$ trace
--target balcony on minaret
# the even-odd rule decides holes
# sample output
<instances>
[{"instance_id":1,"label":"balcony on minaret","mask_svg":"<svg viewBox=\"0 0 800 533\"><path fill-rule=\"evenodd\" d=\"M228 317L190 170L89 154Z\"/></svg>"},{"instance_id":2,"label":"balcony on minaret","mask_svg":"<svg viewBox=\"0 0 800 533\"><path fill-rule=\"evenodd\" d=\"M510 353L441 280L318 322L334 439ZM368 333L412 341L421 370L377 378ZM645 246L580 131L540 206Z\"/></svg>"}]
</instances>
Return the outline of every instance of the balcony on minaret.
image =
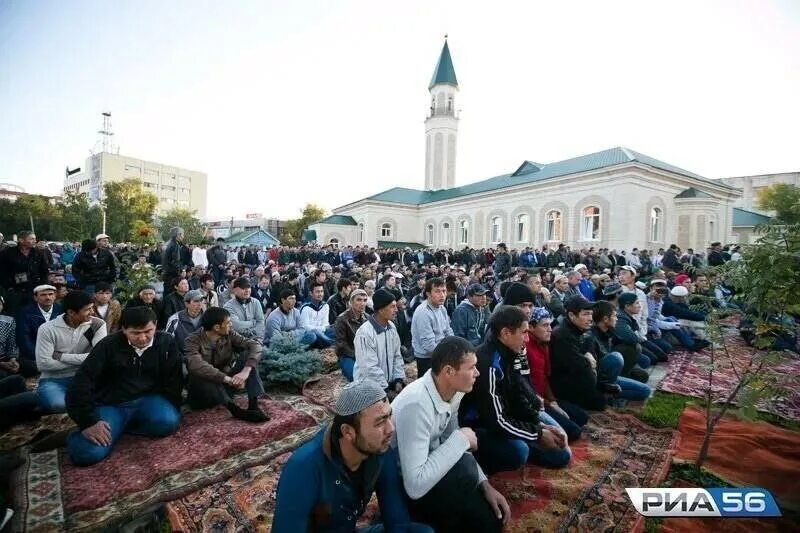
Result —
<instances>
[{"instance_id":1,"label":"balcony on minaret","mask_svg":"<svg viewBox=\"0 0 800 533\"><path fill-rule=\"evenodd\" d=\"M449 117L458 118L458 114L451 104L447 106L443 106L437 107L431 106L429 109L429 115L425 118L440 117Z\"/></svg>"}]
</instances>

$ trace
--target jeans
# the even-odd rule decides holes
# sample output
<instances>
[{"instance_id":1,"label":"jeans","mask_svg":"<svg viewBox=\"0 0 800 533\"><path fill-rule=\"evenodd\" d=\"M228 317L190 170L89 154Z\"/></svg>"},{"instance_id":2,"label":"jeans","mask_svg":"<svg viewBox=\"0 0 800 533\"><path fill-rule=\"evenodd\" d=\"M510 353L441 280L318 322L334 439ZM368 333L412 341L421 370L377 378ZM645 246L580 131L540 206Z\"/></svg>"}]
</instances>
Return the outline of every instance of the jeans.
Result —
<instances>
[{"instance_id":1,"label":"jeans","mask_svg":"<svg viewBox=\"0 0 800 533\"><path fill-rule=\"evenodd\" d=\"M353 372L355 361L355 359L348 357L340 356L338 361L343 375L349 382L353 382Z\"/></svg>"},{"instance_id":2,"label":"jeans","mask_svg":"<svg viewBox=\"0 0 800 533\"><path fill-rule=\"evenodd\" d=\"M311 345L316 341L317 337L314 331L298 329L293 331L295 337L299 343L307 347Z\"/></svg>"},{"instance_id":3,"label":"jeans","mask_svg":"<svg viewBox=\"0 0 800 533\"><path fill-rule=\"evenodd\" d=\"M597 364L597 368L598 374L602 374L606 376L609 382L618 384L622 390L616 397L629 400L643 400L649 397L651 393L650 387L644 383L628 378L620 376L623 366L623 357L617 352L610 352L603 357Z\"/></svg>"},{"instance_id":4,"label":"jeans","mask_svg":"<svg viewBox=\"0 0 800 533\"><path fill-rule=\"evenodd\" d=\"M649 356L644 353L642 353L638 356L638 360L637 363L640 368L645 369L649 368L652 364L651 359Z\"/></svg>"},{"instance_id":5,"label":"jeans","mask_svg":"<svg viewBox=\"0 0 800 533\"><path fill-rule=\"evenodd\" d=\"M42 410L48 413L61 413L66 412L65 396L67 388L72 381L73 377L65 378L45 378L40 380L37 389L37 394Z\"/></svg>"},{"instance_id":6,"label":"jeans","mask_svg":"<svg viewBox=\"0 0 800 533\"><path fill-rule=\"evenodd\" d=\"M78 428L70 433L67 440L67 451L72 463L78 466L88 466L100 462L110 454L114 445L118 442L124 432L154 437L164 437L173 433L178 429L180 422L180 414L176 408L162 396L155 394L150 394L130 401L115 405L100 405L95 408L95 413L98 419L106 422L110 427L112 445L108 446L101 446L89 441Z\"/></svg>"},{"instance_id":7,"label":"jeans","mask_svg":"<svg viewBox=\"0 0 800 533\"><path fill-rule=\"evenodd\" d=\"M549 407L545 409L546 414L562 428L567 435L569 441L571 442L580 438L582 431L582 426L586 424L585 420L582 425L577 421L572 419L572 415L559 403L559 407L566 412L569 418L565 417Z\"/></svg>"},{"instance_id":8,"label":"jeans","mask_svg":"<svg viewBox=\"0 0 800 533\"><path fill-rule=\"evenodd\" d=\"M496 431L483 428L479 428L475 430L478 442L477 459L483 469L487 474L504 471L510 471L518 469L527 463L531 463L548 468L563 468L569 463L571 456L571 450L567 447L563 449L545 449L535 441L530 442L520 439L513 439ZM544 413L540 413L540 418L543 423L549 423L551 419L543 417Z\"/></svg>"},{"instance_id":9,"label":"jeans","mask_svg":"<svg viewBox=\"0 0 800 533\"><path fill-rule=\"evenodd\" d=\"M310 344L313 347L321 349L327 348L334 344L335 340L335 332L332 326L328 326L324 331L316 330L306 330L308 333L313 333L314 338Z\"/></svg>"},{"instance_id":10,"label":"jeans","mask_svg":"<svg viewBox=\"0 0 800 533\"><path fill-rule=\"evenodd\" d=\"M672 351L673 347L669 342L663 338L650 338L648 341L656 346L666 354Z\"/></svg>"}]
</instances>

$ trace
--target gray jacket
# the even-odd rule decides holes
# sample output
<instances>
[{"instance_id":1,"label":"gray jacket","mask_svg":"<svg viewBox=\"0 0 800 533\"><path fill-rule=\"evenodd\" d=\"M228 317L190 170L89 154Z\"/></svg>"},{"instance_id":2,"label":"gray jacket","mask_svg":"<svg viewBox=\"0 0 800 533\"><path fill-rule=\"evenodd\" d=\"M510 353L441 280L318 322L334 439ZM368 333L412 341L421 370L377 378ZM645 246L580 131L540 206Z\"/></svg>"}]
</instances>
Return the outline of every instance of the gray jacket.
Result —
<instances>
[{"instance_id":1,"label":"gray jacket","mask_svg":"<svg viewBox=\"0 0 800 533\"><path fill-rule=\"evenodd\" d=\"M233 329L238 333L246 337L251 338L263 339L265 335L265 321L262 307L260 302L253 298L249 298L246 302L242 303L237 298L233 298L224 303L224 308L230 312L231 316Z\"/></svg>"},{"instance_id":2,"label":"gray jacket","mask_svg":"<svg viewBox=\"0 0 800 533\"><path fill-rule=\"evenodd\" d=\"M448 315L444 305L434 309L427 301L415 310L412 320L411 330L412 338L412 346L415 357L422 358L430 358L430 354L439 342L444 338L453 334Z\"/></svg>"}]
</instances>

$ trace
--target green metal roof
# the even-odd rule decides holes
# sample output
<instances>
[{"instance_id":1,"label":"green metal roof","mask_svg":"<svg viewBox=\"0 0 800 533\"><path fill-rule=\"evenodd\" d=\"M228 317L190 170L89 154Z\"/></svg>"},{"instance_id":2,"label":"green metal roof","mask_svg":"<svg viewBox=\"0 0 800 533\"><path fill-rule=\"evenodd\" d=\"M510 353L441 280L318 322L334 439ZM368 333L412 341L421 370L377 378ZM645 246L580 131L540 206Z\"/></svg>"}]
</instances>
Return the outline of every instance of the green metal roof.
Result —
<instances>
[{"instance_id":1,"label":"green metal roof","mask_svg":"<svg viewBox=\"0 0 800 533\"><path fill-rule=\"evenodd\" d=\"M415 189L396 187L366 198L368 200L411 205L418 205L457 198L469 195L487 192L524 184L542 181L552 178L634 162L701 180L706 181L714 185L734 189L716 181L709 180L698 175L626 148L616 147L607 150L548 164L542 164L525 161L515 172L494 177L481 181L449 189L433 191L424 191Z\"/></svg>"},{"instance_id":2,"label":"green metal roof","mask_svg":"<svg viewBox=\"0 0 800 533\"><path fill-rule=\"evenodd\" d=\"M429 89L438 84L447 84L458 88L458 84L456 76L447 41L446 39L429 86Z\"/></svg>"},{"instance_id":3,"label":"green metal roof","mask_svg":"<svg viewBox=\"0 0 800 533\"><path fill-rule=\"evenodd\" d=\"M771 217L758 213L739 208L733 208L733 220L732 227L753 227L771 222Z\"/></svg>"},{"instance_id":4,"label":"green metal roof","mask_svg":"<svg viewBox=\"0 0 800 533\"><path fill-rule=\"evenodd\" d=\"M698 198L712 198L712 196L705 192L698 190L693 187L686 189L674 197L675 199Z\"/></svg>"},{"instance_id":5,"label":"green metal roof","mask_svg":"<svg viewBox=\"0 0 800 533\"><path fill-rule=\"evenodd\" d=\"M429 246L423 244L411 242L391 241L379 240L377 243L379 248L404 248L408 247L415 250L420 249L428 248Z\"/></svg>"},{"instance_id":6,"label":"green metal roof","mask_svg":"<svg viewBox=\"0 0 800 533\"><path fill-rule=\"evenodd\" d=\"M316 241L317 239L317 234L315 230L304 230L302 234L301 240L306 241Z\"/></svg>"},{"instance_id":7,"label":"green metal roof","mask_svg":"<svg viewBox=\"0 0 800 533\"><path fill-rule=\"evenodd\" d=\"M353 226L357 225L356 221L352 216L344 215L331 215L321 220L313 223L316 224L324 224L345 225L349 225Z\"/></svg>"}]
</instances>

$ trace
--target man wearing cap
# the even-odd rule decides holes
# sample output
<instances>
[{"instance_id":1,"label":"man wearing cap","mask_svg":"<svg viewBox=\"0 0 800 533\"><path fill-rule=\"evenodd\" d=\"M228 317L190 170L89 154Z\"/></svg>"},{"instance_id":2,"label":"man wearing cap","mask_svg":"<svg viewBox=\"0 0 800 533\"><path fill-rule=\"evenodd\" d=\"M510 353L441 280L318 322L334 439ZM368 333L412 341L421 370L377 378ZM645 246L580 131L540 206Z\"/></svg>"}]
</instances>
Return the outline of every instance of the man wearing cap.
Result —
<instances>
[{"instance_id":1,"label":"man wearing cap","mask_svg":"<svg viewBox=\"0 0 800 533\"><path fill-rule=\"evenodd\" d=\"M45 323L39 328L36 344L36 364L41 374L37 392L43 411L51 413L66 412L65 394L67 389L78 369L90 352L107 334L106 323L101 319L93 316L93 304L91 295L81 291L71 291L65 297L62 303L65 312L54 319Z\"/></svg>"},{"instance_id":2,"label":"man wearing cap","mask_svg":"<svg viewBox=\"0 0 800 533\"><path fill-rule=\"evenodd\" d=\"M394 428L391 418L391 409L384 390L373 381L365 380L351 383L344 387L336 401L333 421L321 429L313 439L296 450L283 467L277 488L276 503L272 526L272 533L294 533L312 531L318 533L350 532L371 533L402 531L409 533L434 533L429 526L411 523L397 465L397 453L390 447ZM357 530L356 525L373 494L376 492L382 523Z\"/></svg>"},{"instance_id":3,"label":"man wearing cap","mask_svg":"<svg viewBox=\"0 0 800 533\"><path fill-rule=\"evenodd\" d=\"M334 325L336 344L336 353L343 376L349 381L353 381L353 369L355 362L355 337L358 330L367 320L366 310L367 300L367 293L361 289L355 289L350 294L350 307L338 316Z\"/></svg>"},{"instance_id":4,"label":"man wearing cap","mask_svg":"<svg viewBox=\"0 0 800 533\"><path fill-rule=\"evenodd\" d=\"M453 313L451 324L453 335L463 338L470 342L475 347L479 346L483 341L486 331L489 315L487 304L487 290L482 284L474 283L469 286L467 293L467 298L461 302Z\"/></svg>"},{"instance_id":5,"label":"man wearing cap","mask_svg":"<svg viewBox=\"0 0 800 533\"><path fill-rule=\"evenodd\" d=\"M591 329L593 318L593 310L596 304L587 300L580 295L565 300L565 317L554 330L551 337L550 349L551 359L551 373L550 384L556 397L576 404L584 409L595 410L604 410L607 402L605 394L619 394L620 388L598 365L597 359L600 354L594 352L591 337L585 334Z\"/></svg>"},{"instance_id":6,"label":"man wearing cap","mask_svg":"<svg viewBox=\"0 0 800 533\"><path fill-rule=\"evenodd\" d=\"M118 329L122 308L120 302L113 298L113 288L109 283L103 282L98 282L95 286L95 291L93 301L94 315L102 319L106 324L108 333L113 333Z\"/></svg>"},{"instance_id":7,"label":"man wearing cap","mask_svg":"<svg viewBox=\"0 0 800 533\"><path fill-rule=\"evenodd\" d=\"M81 250L76 256L73 262L72 271L81 290L93 295L95 288L95 284L101 281L112 284L117 280L117 260L107 247L101 247L99 243L108 239L104 234L99 234L95 240L87 239L82 241Z\"/></svg>"},{"instance_id":8,"label":"man wearing cap","mask_svg":"<svg viewBox=\"0 0 800 533\"><path fill-rule=\"evenodd\" d=\"M260 302L250 297L250 281L245 275L235 280L231 290L234 297L229 300L224 304L224 308L229 311L232 320L233 328L236 332L248 338L255 338L261 341L265 336L265 320L263 310Z\"/></svg>"},{"instance_id":9,"label":"man wearing cap","mask_svg":"<svg viewBox=\"0 0 800 533\"><path fill-rule=\"evenodd\" d=\"M6 289L6 312L11 315L15 315L24 307L32 302L32 292L35 287L47 283L49 269L47 260L43 253L35 247L36 241L36 235L29 231L21 231L18 235L18 241L17 246L8 246L0 252L0 285Z\"/></svg>"},{"instance_id":10,"label":"man wearing cap","mask_svg":"<svg viewBox=\"0 0 800 533\"><path fill-rule=\"evenodd\" d=\"M398 451L404 487L411 500L410 507L414 518L434 526L438 532L499 532L510 519L510 510L505 498L492 487L473 454L478 448L478 438L471 428L459 428L458 415L460 404L465 394L471 391L478 375L477 361L472 344L460 337L451 336L444 339L436 346L431 358L431 370L404 389L393 403L392 420L397 428L391 444Z\"/></svg>"},{"instance_id":11,"label":"man wearing cap","mask_svg":"<svg viewBox=\"0 0 800 533\"><path fill-rule=\"evenodd\" d=\"M33 289L35 303L23 308L17 318L16 325L16 340L19 350L19 356L20 374L26 377L32 377L39 374L36 364L36 344L38 332L41 325L54 319L63 312L60 304L55 303L55 288L51 285L39 285Z\"/></svg>"},{"instance_id":12,"label":"man wearing cap","mask_svg":"<svg viewBox=\"0 0 800 533\"><path fill-rule=\"evenodd\" d=\"M335 341L335 334L334 329L329 321L330 315L330 311L327 303L325 300L325 291L324 284L316 281L311 284L309 291L309 301L303 304L300 309L300 319L299 326L308 332L312 332L315 336L315 340L312 343L312 347L323 349L332 345Z\"/></svg>"},{"instance_id":13,"label":"man wearing cap","mask_svg":"<svg viewBox=\"0 0 800 533\"><path fill-rule=\"evenodd\" d=\"M687 302L689 294L688 289L682 285L677 285L671 289L669 298L665 299L662 309L662 313L668 317L673 317L678 320L681 325L686 327L697 337L702 340L705 340L705 323L706 315L698 311L694 311L690 309Z\"/></svg>"},{"instance_id":14,"label":"man wearing cap","mask_svg":"<svg viewBox=\"0 0 800 533\"><path fill-rule=\"evenodd\" d=\"M636 286L636 281L637 271L631 266L627 265L621 267L618 273L618 279L623 288L623 292L630 292L635 294L639 304L639 310L634 317L639 326L637 334L641 341L647 341L646 335L647 329L647 298L644 292Z\"/></svg>"},{"instance_id":15,"label":"man wearing cap","mask_svg":"<svg viewBox=\"0 0 800 533\"><path fill-rule=\"evenodd\" d=\"M678 322L677 318L664 316L662 311L664 300L669 294L666 281L662 279L652 279L650 283L650 291L648 295L648 315L649 335L654 341L659 340L666 344L671 344L663 337L672 336L685 349L692 352L708 346L707 342L695 340Z\"/></svg>"},{"instance_id":16,"label":"man wearing cap","mask_svg":"<svg viewBox=\"0 0 800 533\"><path fill-rule=\"evenodd\" d=\"M618 298L616 311L617 317L615 326L609 331L614 347L614 351L618 351L623 357L624 363L621 375L646 383L649 378L648 373L643 370L655 363L643 352L639 330L639 325L635 318L640 306L635 294L631 292L623 292ZM595 326L592 331L597 331Z\"/></svg>"},{"instance_id":17,"label":"man wearing cap","mask_svg":"<svg viewBox=\"0 0 800 533\"><path fill-rule=\"evenodd\" d=\"M418 375L423 375L430 367L430 355L438 342L445 337L453 335L453 331L450 325L450 320L444 305L447 293L444 279L433 277L426 282L424 291L425 301L413 311L412 325L411 329L412 335L412 345L417 365Z\"/></svg>"},{"instance_id":18,"label":"man wearing cap","mask_svg":"<svg viewBox=\"0 0 800 533\"><path fill-rule=\"evenodd\" d=\"M194 409L205 409L224 404L235 418L256 423L268 421L269 417L259 407L258 400L264 393L263 384L258 372L258 363L261 357L262 345L258 339L244 337L233 330L230 313L224 308L210 308L200 315L200 328L185 338L185 359L189 377L187 388L189 405ZM233 401L232 396L238 390L246 390L248 398L248 407L244 410Z\"/></svg>"},{"instance_id":19,"label":"man wearing cap","mask_svg":"<svg viewBox=\"0 0 800 533\"><path fill-rule=\"evenodd\" d=\"M566 275L562 274L556 274L554 278L553 289L548 307L553 315L554 319L555 320L564 315L564 303L568 297L569 283Z\"/></svg>"},{"instance_id":20,"label":"man wearing cap","mask_svg":"<svg viewBox=\"0 0 800 533\"><path fill-rule=\"evenodd\" d=\"M580 263L574 266L574 271L579 273L581 277L577 287L578 291L587 299L594 302L594 286L589 278L590 276L589 270L585 264Z\"/></svg>"},{"instance_id":21,"label":"man wearing cap","mask_svg":"<svg viewBox=\"0 0 800 533\"><path fill-rule=\"evenodd\" d=\"M377 383L386 391L390 401L405 387L405 375L404 362L401 351L401 343L397 328L393 322L397 313L397 306L394 294L385 289L378 289L373 296L374 313L359 328L354 338L355 356L355 363L353 371L354 380L368 379Z\"/></svg>"},{"instance_id":22,"label":"man wearing cap","mask_svg":"<svg viewBox=\"0 0 800 533\"><path fill-rule=\"evenodd\" d=\"M204 305L205 301L203 292L200 290L192 290L185 293L183 298L184 300L185 308L169 317L166 324L165 331L174 336L178 346L179 351L182 355L186 355L185 342L188 336L202 328L201 322L204 310Z\"/></svg>"}]
</instances>

